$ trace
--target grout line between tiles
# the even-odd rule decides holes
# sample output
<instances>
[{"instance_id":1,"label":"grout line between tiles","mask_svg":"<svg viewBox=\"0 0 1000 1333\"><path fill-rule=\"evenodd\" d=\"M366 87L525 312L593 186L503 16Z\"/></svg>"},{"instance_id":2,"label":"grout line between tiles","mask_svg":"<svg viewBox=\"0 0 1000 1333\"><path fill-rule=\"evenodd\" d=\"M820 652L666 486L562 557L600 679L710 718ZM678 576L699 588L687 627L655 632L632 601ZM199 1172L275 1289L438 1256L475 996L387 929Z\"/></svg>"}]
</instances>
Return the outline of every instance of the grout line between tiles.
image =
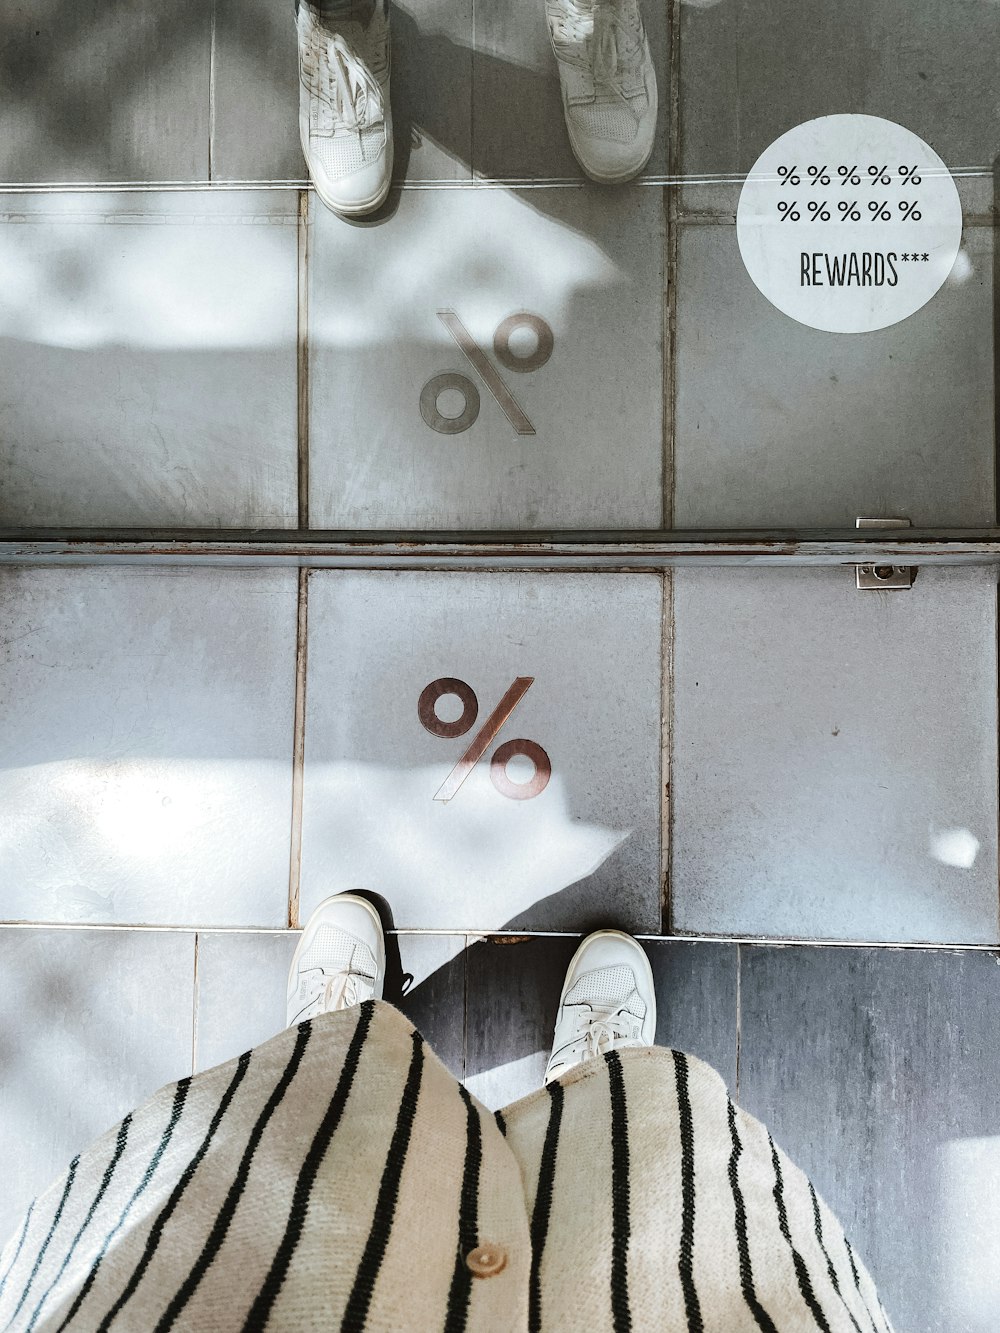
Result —
<instances>
[{"instance_id":1,"label":"grout line between tiles","mask_svg":"<svg viewBox=\"0 0 1000 1333\"><path fill-rule=\"evenodd\" d=\"M735 1015L735 1077L734 1100L738 1105L739 1099L741 1052L741 1023L742 1019L741 1000L742 944L736 944L736 992Z\"/></svg>"},{"instance_id":2,"label":"grout line between tiles","mask_svg":"<svg viewBox=\"0 0 1000 1333\"><path fill-rule=\"evenodd\" d=\"M297 419L297 481L298 531L306 531L309 527L310 361L309 354L309 193L303 189L298 196L297 246L297 329L296 352Z\"/></svg>"},{"instance_id":3,"label":"grout line between tiles","mask_svg":"<svg viewBox=\"0 0 1000 1333\"><path fill-rule=\"evenodd\" d=\"M298 573L297 599L292 784L292 798L287 929L299 929L303 797L308 615L308 587L309 569L301 568Z\"/></svg>"},{"instance_id":4,"label":"grout line between tiles","mask_svg":"<svg viewBox=\"0 0 1000 1333\"><path fill-rule=\"evenodd\" d=\"M209 182L214 182L214 145L216 121L216 22L217 0L213 0L212 6L210 28L209 67L209 127L208 150L208 174Z\"/></svg>"},{"instance_id":5,"label":"grout line between tiles","mask_svg":"<svg viewBox=\"0 0 1000 1333\"><path fill-rule=\"evenodd\" d=\"M472 941L467 933L464 937L465 943L463 954L463 1042L462 1065L462 1080L464 1083L468 1070L468 1000L469 970L468 963L469 951Z\"/></svg>"},{"instance_id":6,"label":"grout line between tiles","mask_svg":"<svg viewBox=\"0 0 1000 1333\"><path fill-rule=\"evenodd\" d=\"M673 710L673 571L664 571L662 590L660 659L661 671L660 707L661 713L660 752L660 927L663 932L670 928L671 912L670 864L672 844L672 811L673 805L671 788L672 770Z\"/></svg>"},{"instance_id":7,"label":"grout line between tiles","mask_svg":"<svg viewBox=\"0 0 1000 1333\"><path fill-rule=\"evenodd\" d=\"M212 180L199 178L186 180L124 181L72 181L0 182L0 194L97 193L184 191L262 190L308 191L312 189L309 179L228 179ZM503 178L472 177L466 178L433 178L406 181L393 185L394 190L516 189L520 190L561 188L583 190L588 188L588 181L579 177L557 177ZM717 174L692 173L687 176L645 175L628 184L648 188L681 187L688 185L743 185L748 178L747 173ZM945 169L952 178L973 179L994 178L993 167L966 166ZM984 225L991 214L983 214Z\"/></svg>"},{"instance_id":8,"label":"grout line between tiles","mask_svg":"<svg viewBox=\"0 0 1000 1333\"><path fill-rule=\"evenodd\" d=\"M825 948L996 954L1000 962L1000 942L983 943L918 941L908 942L855 939L845 940L714 934L640 933L635 934L633 938L651 943L718 944L738 944L774 948ZM0 930L122 931L189 934L195 931L201 934L238 935L279 935L301 927L202 925L183 924L169 925L152 925L140 923L114 923L31 921L0 921ZM470 943L550 938L581 939L581 931L515 929L511 930L477 929L455 925L447 927L398 927L385 932L391 936L466 936Z\"/></svg>"},{"instance_id":9,"label":"grout line between tiles","mask_svg":"<svg viewBox=\"0 0 1000 1333\"><path fill-rule=\"evenodd\" d=\"M199 1007L199 957L200 933L195 931L194 938L193 980L192 1015L192 1045L191 1068L192 1075L197 1072L197 1050Z\"/></svg>"},{"instance_id":10,"label":"grout line between tiles","mask_svg":"<svg viewBox=\"0 0 1000 1333\"><path fill-rule=\"evenodd\" d=\"M672 528L674 523L676 478L676 338L677 304L678 228L679 203L677 190L664 189L662 197L663 206L665 258L663 302L663 502L662 518L665 527ZM681 143L680 58L681 0L673 0L668 19L670 51L670 88L671 108L668 147L668 175L672 176L680 161Z\"/></svg>"},{"instance_id":11,"label":"grout line between tiles","mask_svg":"<svg viewBox=\"0 0 1000 1333\"><path fill-rule=\"evenodd\" d=\"M470 122L469 161L469 174L468 181L473 184L476 180L476 161L477 163L475 99L476 61L477 54L476 35L476 0L470 0L470 53L469 76L470 100L469 106Z\"/></svg>"}]
</instances>

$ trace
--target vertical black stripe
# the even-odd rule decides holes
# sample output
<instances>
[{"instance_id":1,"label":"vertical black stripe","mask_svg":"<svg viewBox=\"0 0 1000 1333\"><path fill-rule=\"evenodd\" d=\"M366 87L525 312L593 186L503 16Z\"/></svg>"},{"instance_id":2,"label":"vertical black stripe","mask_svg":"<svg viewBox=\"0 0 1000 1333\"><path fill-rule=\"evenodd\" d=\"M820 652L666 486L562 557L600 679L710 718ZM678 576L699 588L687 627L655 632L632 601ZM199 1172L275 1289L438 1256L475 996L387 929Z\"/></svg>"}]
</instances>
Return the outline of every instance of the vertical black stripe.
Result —
<instances>
[{"instance_id":1,"label":"vertical black stripe","mask_svg":"<svg viewBox=\"0 0 1000 1333\"><path fill-rule=\"evenodd\" d=\"M36 1201L34 1199L30 1204L24 1219L16 1248L12 1259L0 1283L0 1297L20 1256L29 1227Z\"/></svg>"},{"instance_id":2,"label":"vertical black stripe","mask_svg":"<svg viewBox=\"0 0 1000 1333\"><path fill-rule=\"evenodd\" d=\"M822 1222L818 1197L811 1181L809 1181L809 1188L812 1204L816 1237L827 1266L828 1277L836 1293L848 1314L857 1333L861 1333L861 1329L849 1307L841 1291L835 1268L826 1247L823 1235Z\"/></svg>"},{"instance_id":3,"label":"vertical black stripe","mask_svg":"<svg viewBox=\"0 0 1000 1333\"><path fill-rule=\"evenodd\" d=\"M286 1277L294 1253L304 1228L311 1192L321 1164L341 1120L356 1074L362 1049L369 1034L374 1010L374 1001L365 1001L360 1007L360 1012L333 1094L298 1175L284 1234L260 1289L244 1324L245 1330L264 1328Z\"/></svg>"},{"instance_id":4,"label":"vertical black stripe","mask_svg":"<svg viewBox=\"0 0 1000 1333\"><path fill-rule=\"evenodd\" d=\"M100 1324L97 1333L105 1333L114 1319L134 1293L142 1279L157 1248L163 1232L180 1199L194 1175L209 1146L221 1120L246 1072L252 1052L247 1052L240 1056L236 1070L214 1114L208 1130L194 1156L185 1169L156 1219L148 1237L143 1253L125 1288Z\"/></svg>"},{"instance_id":5,"label":"vertical black stripe","mask_svg":"<svg viewBox=\"0 0 1000 1333\"><path fill-rule=\"evenodd\" d=\"M415 1030L411 1035L413 1047L410 1065L377 1196L372 1225L345 1310L341 1326L343 1332L363 1329L393 1224L396 1204L417 1107L424 1059L422 1037Z\"/></svg>"},{"instance_id":6,"label":"vertical black stripe","mask_svg":"<svg viewBox=\"0 0 1000 1333\"><path fill-rule=\"evenodd\" d=\"M37 1303L26 1331L28 1333L34 1328L45 1301L62 1276L85 1230L91 1221L107 1189L125 1149L132 1117L131 1113L123 1119L118 1131L114 1153L105 1171L98 1191L65 1256L59 1270Z\"/></svg>"},{"instance_id":7,"label":"vertical black stripe","mask_svg":"<svg viewBox=\"0 0 1000 1333\"><path fill-rule=\"evenodd\" d=\"M479 1182L482 1159L482 1135L479 1114L466 1088L459 1084L459 1091L466 1108L467 1134L458 1223L458 1247L448 1300L445 1327L445 1333L463 1333L467 1324L469 1301L473 1277L465 1261L466 1255L478 1245L478 1208Z\"/></svg>"},{"instance_id":8,"label":"vertical black stripe","mask_svg":"<svg viewBox=\"0 0 1000 1333\"><path fill-rule=\"evenodd\" d=\"M853 1250L845 1234L844 1241L856 1290L871 1322L874 1333L879 1333L874 1317L869 1307L866 1299L861 1289L860 1278L855 1262Z\"/></svg>"},{"instance_id":9,"label":"vertical black stripe","mask_svg":"<svg viewBox=\"0 0 1000 1333\"><path fill-rule=\"evenodd\" d=\"M104 1258L114 1238L124 1225L128 1215L135 1202L148 1186L171 1139L182 1112L191 1080L190 1076L179 1081L175 1093L169 1120L151 1160L114 1227L108 1235L69 1311L55 1333L60 1333L74 1317L92 1287Z\"/></svg>"},{"instance_id":10,"label":"vertical black stripe","mask_svg":"<svg viewBox=\"0 0 1000 1333\"><path fill-rule=\"evenodd\" d=\"M730 1156L728 1172L734 1203L738 1253L742 1292L759 1328L765 1333L777 1333L776 1326L758 1301L754 1285L749 1247L745 1204L738 1178L738 1163L744 1149L737 1130L735 1107L730 1099L728 1103L728 1118L733 1149Z\"/></svg>"},{"instance_id":11,"label":"vertical black stripe","mask_svg":"<svg viewBox=\"0 0 1000 1333\"><path fill-rule=\"evenodd\" d=\"M310 1036L310 1020L298 1025L294 1047L285 1069L254 1124L235 1176L200 1254L189 1275L171 1300L166 1310L156 1326L156 1333L163 1333L170 1328L195 1291L223 1243L235 1210L245 1190L254 1155L268 1123L283 1098L298 1069Z\"/></svg>"},{"instance_id":12,"label":"vertical black stripe","mask_svg":"<svg viewBox=\"0 0 1000 1333\"><path fill-rule=\"evenodd\" d=\"M679 1251L678 1269L683 1290L689 1333L702 1333L703 1323L693 1273L694 1236L695 1230L695 1175L693 1118L688 1086L688 1070L687 1057L681 1052L673 1051L676 1077L682 1152L682 1226Z\"/></svg>"},{"instance_id":13,"label":"vertical black stripe","mask_svg":"<svg viewBox=\"0 0 1000 1333\"><path fill-rule=\"evenodd\" d=\"M783 1195L783 1182L778 1153L769 1134L773 1166L775 1174L775 1184L773 1192L778 1211L779 1227L791 1251L799 1289L818 1327L825 1333L832 1333L814 1293L807 1267L801 1255L792 1242Z\"/></svg>"},{"instance_id":14,"label":"vertical black stripe","mask_svg":"<svg viewBox=\"0 0 1000 1333\"><path fill-rule=\"evenodd\" d=\"M630 1237L630 1152L625 1088L620 1054L616 1049L605 1054L609 1072L611 1112L612 1184L612 1266L610 1284L614 1333L629 1333L632 1327L628 1285L628 1248Z\"/></svg>"},{"instance_id":15,"label":"vertical black stripe","mask_svg":"<svg viewBox=\"0 0 1000 1333\"><path fill-rule=\"evenodd\" d=\"M507 1130L506 1122L501 1110L496 1110L494 1113L494 1117L501 1134L506 1138Z\"/></svg>"},{"instance_id":16,"label":"vertical black stripe","mask_svg":"<svg viewBox=\"0 0 1000 1333\"><path fill-rule=\"evenodd\" d=\"M27 1283L23 1290L17 1305L9 1321L8 1326L13 1323L21 1309L28 1295L60 1220L75 1178L80 1156L76 1155L70 1164L65 1185L55 1214L44 1242L36 1258Z\"/></svg>"},{"instance_id":17,"label":"vertical black stripe","mask_svg":"<svg viewBox=\"0 0 1000 1333\"><path fill-rule=\"evenodd\" d=\"M550 1112L542 1152L536 1194L530 1226L532 1257L529 1287L529 1333L538 1333L541 1328L541 1291L540 1272L547 1236L551 1207L564 1094L563 1086L557 1080L546 1085L550 1100Z\"/></svg>"}]
</instances>

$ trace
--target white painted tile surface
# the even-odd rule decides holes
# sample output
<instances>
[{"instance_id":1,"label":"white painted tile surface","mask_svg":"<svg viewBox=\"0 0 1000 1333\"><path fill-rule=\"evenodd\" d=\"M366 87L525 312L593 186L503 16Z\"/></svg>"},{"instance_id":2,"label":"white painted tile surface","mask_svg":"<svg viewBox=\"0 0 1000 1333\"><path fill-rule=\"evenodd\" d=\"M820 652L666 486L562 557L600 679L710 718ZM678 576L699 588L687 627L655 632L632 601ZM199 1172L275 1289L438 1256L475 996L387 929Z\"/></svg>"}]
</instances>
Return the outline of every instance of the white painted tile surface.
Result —
<instances>
[{"instance_id":1,"label":"white painted tile surface","mask_svg":"<svg viewBox=\"0 0 1000 1333\"><path fill-rule=\"evenodd\" d=\"M775 309L755 287L740 258L734 225L692 225L684 228L680 241L675 462L675 527L853 527L856 516L908 516L916 527L990 526L995 517L992 232L967 227L956 271L923 310L894 327L863 335L839 335L809 329Z\"/></svg>"},{"instance_id":2,"label":"white painted tile surface","mask_svg":"<svg viewBox=\"0 0 1000 1333\"><path fill-rule=\"evenodd\" d=\"M297 526L296 357L296 197L272 192L154 193L9 196L0 223L0 525L43 527L293 527Z\"/></svg>"},{"instance_id":3,"label":"white painted tile surface","mask_svg":"<svg viewBox=\"0 0 1000 1333\"><path fill-rule=\"evenodd\" d=\"M909 592L858 592L851 570L685 570L675 575L674 686L671 859L672 923L682 931L850 940L994 943L998 940L996 576L990 570L922 569Z\"/></svg>"},{"instance_id":4,"label":"white painted tile surface","mask_svg":"<svg viewBox=\"0 0 1000 1333\"><path fill-rule=\"evenodd\" d=\"M658 526L661 514L662 438L662 217L660 192L640 188L604 193L594 190L403 192L394 216L380 226L350 228L321 208L314 208L311 271L311 411L310 520L314 527L504 528ZM437 373L454 372L470 378L481 399L478 420L463 434L441 434L427 425L420 411L421 390ZM496 364L493 336L503 320L522 311L542 317L555 335L551 358L528 373ZM436 312L452 309L489 358L535 428L535 435L518 435ZM460 393L440 399L441 412L456 417L464 408Z\"/></svg>"},{"instance_id":5,"label":"white painted tile surface","mask_svg":"<svg viewBox=\"0 0 1000 1333\"><path fill-rule=\"evenodd\" d=\"M0 1249L31 1201L65 1170L72 1158L160 1087L191 1072L194 939L190 933L0 928L0 1177Z\"/></svg>"},{"instance_id":6,"label":"white painted tile surface","mask_svg":"<svg viewBox=\"0 0 1000 1333\"><path fill-rule=\"evenodd\" d=\"M0 920L169 924L281 925L287 906L295 656L296 574L289 570L137 569L6 569L0 571L3 636L0 664L0 809Z\"/></svg>"},{"instance_id":7,"label":"white painted tile surface","mask_svg":"<svg viewBox=\"0 0 1000 1333\"><path fill-rule=\"evenodd\" d=\"M660 654L661 586L658 576L320 573L310 578L307 707L301 896L303 919L326 894L365 887L386 897L399 927L496 928L504 924L576 929L596 914L635 930L658 929ZM531 738L547 751L553 772L548 786L531 800L511 800L491 784L488 752L450 802L435 801L434 795L512 681L519 676L535 680L497 739ZM424 729L417 716L418 699L427 684L445 676L468 682L478 696L479 716L467 736L444 740ZM517 782L531 777L530 765L514 761L509 774ZM455 719L452 697L439 703L441 719Z\"/></svg>"}]
</instances>

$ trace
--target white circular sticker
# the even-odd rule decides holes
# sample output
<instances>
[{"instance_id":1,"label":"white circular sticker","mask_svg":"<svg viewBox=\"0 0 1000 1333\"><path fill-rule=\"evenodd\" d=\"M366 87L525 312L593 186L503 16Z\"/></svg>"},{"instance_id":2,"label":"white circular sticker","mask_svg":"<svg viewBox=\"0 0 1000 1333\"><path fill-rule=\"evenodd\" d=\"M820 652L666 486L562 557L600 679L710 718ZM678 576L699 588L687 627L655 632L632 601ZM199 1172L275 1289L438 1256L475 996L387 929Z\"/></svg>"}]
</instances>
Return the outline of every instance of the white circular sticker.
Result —
<instances>
[{"instance_id":1,"label":"white circular sticker","mask_svg":"<svg viewBox=\"0 0 1000 1333\"><path fill-rule=\"evenodd\" d=\"M925 142L902 126L874 116L845 114L819 118L797 126L776 140L757 160L742 189L737 215L737 238L745 265L756 286L777 308L805 325L831 332L866 332L898 323L922 307L941 287L955 263L962 235L962 210L956 186L945 164Z\"/></svg>"}]
</instances>

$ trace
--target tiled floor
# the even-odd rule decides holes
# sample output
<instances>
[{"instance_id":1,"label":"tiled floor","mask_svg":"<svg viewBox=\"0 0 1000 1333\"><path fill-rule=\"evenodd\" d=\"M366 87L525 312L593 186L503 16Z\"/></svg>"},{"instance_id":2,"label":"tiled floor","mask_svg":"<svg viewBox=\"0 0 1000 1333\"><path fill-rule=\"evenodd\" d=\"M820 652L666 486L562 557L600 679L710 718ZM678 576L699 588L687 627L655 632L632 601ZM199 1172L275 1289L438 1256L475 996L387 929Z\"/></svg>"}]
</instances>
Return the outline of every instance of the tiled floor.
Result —
<instances>
[{"instance_id":1,"label":"tiled floor","mask_svg":"<svg viewBox=\"0 0 1000 1333\"><path fill-rule=\"evenodd\" d=\"M900 1333L995 1333L1000 1317L993 1239L999 1226L997 582L995 568L922 569L908 593L858 593L849 567L556 573L100 567L0 570L0 928L0 1230L77 1149L161 1083L228 1058L278 1030L295 925L328 893L363 885L382 894L393 921L387 987L455 1072L492 1107L538 1086L564 968L580 931L610 922L645 935L660 998L657 1039L704 1056L812 1175L873 1267ZM959 1L695 0L644 6L661 95L655 150L640 183L612 192L584 183L566 142L542 5L429 0L392 6L396 188L379 217L350 225L321 209L303 180L292 0L79 4L45 0L0 14L0 528L43 530L516 531L851 527L856 516L897 515L929 527L996 523L996 61L1000 5ZM819 333L779 315L746 277L733 226L741 176L772 139L803 119L845 110L887 116L924 137L958 175L966 222L959 262L939 294L906 322L861 338ZM531 679L512 714L450 800L434 799L513 681ZM475 694L476 718L452 692L418 713L425 688L446 679Z\"/></svg>"},{"instance_id":2,"label":"tiled floor","mask_svg":"<svg viewBox=\"0 0 1000 1333\"><path fill-rule=\"evenodd\" d=\"M1000 1065L995 1018L1000 996L996 955L983 952L785 947L647 941L657 989L657 1043L688 1050L715 1065L740 1103L768 1124L780 1144L806 1169L879 1279L881 1294L898 1330L986 1333L996 1327L998 1295L994 1260L1000 1157L995 1091ZM7 1184L0 1202L0 1233L6 1234L27 1202L79 1147L164 1083L190 1070L207 1068L271 1037L283 1024L285 983L294 934L31 929L0 929L5 966L0 1005L5 1041L5 1076L0 1087L0 1146ZM452 1069L488 1106L499 1107L538 1086L548 1054L561 980L576 940L549 936L494 942L460 935L390 935L386 998L398 1003Z\"/></svg>"}]
</instances>

